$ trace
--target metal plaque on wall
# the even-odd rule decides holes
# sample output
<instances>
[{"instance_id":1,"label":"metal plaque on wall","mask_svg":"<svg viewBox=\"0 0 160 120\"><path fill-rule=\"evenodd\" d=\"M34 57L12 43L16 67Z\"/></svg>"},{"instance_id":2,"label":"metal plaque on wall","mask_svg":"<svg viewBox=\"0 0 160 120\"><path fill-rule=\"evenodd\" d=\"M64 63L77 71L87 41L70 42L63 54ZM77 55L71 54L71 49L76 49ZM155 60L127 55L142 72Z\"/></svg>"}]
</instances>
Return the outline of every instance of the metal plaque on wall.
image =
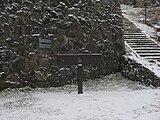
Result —
<instances>
[{"instance_id":1,"label":"metal plaque on wall","mask_svg":"<svg viewBox=\"0 0 160 120\"><path fill-rule=\"evenodd\" d=\"M52 43L51 38L47 37L39 37L39 48L48 48L48 49L52 47Z\"/></svg>"}]
</instances>

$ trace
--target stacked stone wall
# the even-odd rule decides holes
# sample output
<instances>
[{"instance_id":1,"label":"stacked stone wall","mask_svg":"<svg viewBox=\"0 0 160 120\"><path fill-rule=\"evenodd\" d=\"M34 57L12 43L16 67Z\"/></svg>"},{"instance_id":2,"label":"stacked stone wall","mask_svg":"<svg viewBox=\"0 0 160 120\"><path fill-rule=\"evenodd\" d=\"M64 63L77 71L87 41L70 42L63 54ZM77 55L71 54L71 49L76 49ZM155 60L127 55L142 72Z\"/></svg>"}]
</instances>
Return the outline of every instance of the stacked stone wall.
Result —
<instances>
[{"instance_id":1,"label":"stacked stone wall","mask_svg":"<svg viewBox=\"0 0 160 120\"><path fill-rule=\"evenodd\" d=\"M149 69L145 66L140 63L139 63L135 60L125 55L122 58L122 65L121 63L122 70L121 72L123 76L130 79L134 81L137 81L147 86L158 87L160 86L160 79L153 71Z\"/></svg>"},{"instance_id":2,"label":"stacked stone wall","mask_svg":"<svg viewBox=\"0 0 160 120\"><path fill-rule=\"evenodd\" d=\"M122 18L119 1L115 0L81 0L51 0L43 1L39 0L23 1L11 0L7 1L1 0L0 5L0 75L0 81L3 86L2 88L10 87L11 86L15 87L27 86L25 85L36 86L37 82L47 86L60 86L66 84L71 83L76 80L76 67L74 66L61 68L56 65L56 54L76 54L80 53L87 54L98 53L102 54L104 62L98 67L84 67L85 74L85 78L89 78L96 77L103 75L110 74L117 71L119 66L121 56L124 54L124 46L122 24Z\"/></svg>"}]
</instances>

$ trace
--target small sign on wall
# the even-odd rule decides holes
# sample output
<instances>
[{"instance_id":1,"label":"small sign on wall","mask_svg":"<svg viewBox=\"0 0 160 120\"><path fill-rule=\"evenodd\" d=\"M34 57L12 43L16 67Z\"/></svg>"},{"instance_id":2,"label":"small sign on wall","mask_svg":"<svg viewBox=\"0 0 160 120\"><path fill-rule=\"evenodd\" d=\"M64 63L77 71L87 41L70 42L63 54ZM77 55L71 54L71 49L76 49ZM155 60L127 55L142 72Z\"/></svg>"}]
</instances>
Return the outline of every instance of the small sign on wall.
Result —
<instances>
[{"instance_id":1,"label":"small sign on wall","mask_svg":"<svg viewBox=\"0 0 160 120\"><path fill-rule=\"evenodd\" d=\"M39 48L45 49L46 47L48 49L52 47L52 42L51 38L47 37L39 37Z\"/></svg>"}]
</instances>

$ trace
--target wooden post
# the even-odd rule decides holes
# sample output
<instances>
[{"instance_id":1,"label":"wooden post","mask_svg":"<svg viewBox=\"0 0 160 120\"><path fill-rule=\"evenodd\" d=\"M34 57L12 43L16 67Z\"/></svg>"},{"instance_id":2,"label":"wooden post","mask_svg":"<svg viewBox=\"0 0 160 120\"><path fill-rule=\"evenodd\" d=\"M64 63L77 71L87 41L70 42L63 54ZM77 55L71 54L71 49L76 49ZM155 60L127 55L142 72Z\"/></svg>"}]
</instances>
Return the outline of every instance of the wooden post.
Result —
<instances>
[{"instance_id":1,"label":"wooden post","mask_svg":"<svg viewBox=\"0 0 160 120\"><path fill-rule=\"evenodd\" d=\"M83 77L84 79L83 72L83 65L90 65L95 66L99 65L102 61L102 55L100 54L57 54L57 65L60 66L66 66L77 65L77 74L78 90L78 94L83 94Z\"/></svg>"},{"instance_id":2,"label":"wooden post","mask_svg":"<svg viewBox=\"0 0 160 120\"><path fill-rule=\"evenodd\" d=\"M77 69L77 74L78 78L77 76L78 80L78 94L83 94L83 84L82 86L83 82L83 78L82 67L82 63L79 63Z\"/></svg>"}]
</instances>

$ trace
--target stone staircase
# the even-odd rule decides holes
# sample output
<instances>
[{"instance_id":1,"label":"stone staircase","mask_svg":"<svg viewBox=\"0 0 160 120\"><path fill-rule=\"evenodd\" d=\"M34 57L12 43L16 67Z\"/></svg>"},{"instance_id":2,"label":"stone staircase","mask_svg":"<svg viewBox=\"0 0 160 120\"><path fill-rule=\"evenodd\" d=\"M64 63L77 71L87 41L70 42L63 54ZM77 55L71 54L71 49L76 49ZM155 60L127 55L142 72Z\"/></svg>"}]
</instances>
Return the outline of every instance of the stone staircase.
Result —
<instances>
[{"instance_id":1,"label":"stone staircase","mask_svg":"<svg viewBox=\"0 0 160 120\"><path fill-rule=\"evenodd\" d=\"M141 83L146 85L148 86L159 87L160 85L160 45L154 41L154 40L147 37L136 25L126 18L124 16L123 23L124 35L124 39L126 47L127 52L126 56L124 56L122 61L124 61L122 64L122 75L132 80L141 82ZM132 54L127 54L131 51L137 56L132 56ZM141 59L136 59L139 58Z\"/></svg>"},{"instance_id":2,"label":"stone staircase","mask_svg":"<svg viewBox=\"0 0 160 120\"><path fill-rule=\"evenodd\" d=\"M159 45L154 41L151 39L147 38L147 36L141 32L136 32L138 33L132 32L134 33L126 33L124 34L124 38L126 45L127 45L139 55L139 56L144 58L150 61L155 60L160 61L160 45Z\"/></svg>"}]
</instances>

